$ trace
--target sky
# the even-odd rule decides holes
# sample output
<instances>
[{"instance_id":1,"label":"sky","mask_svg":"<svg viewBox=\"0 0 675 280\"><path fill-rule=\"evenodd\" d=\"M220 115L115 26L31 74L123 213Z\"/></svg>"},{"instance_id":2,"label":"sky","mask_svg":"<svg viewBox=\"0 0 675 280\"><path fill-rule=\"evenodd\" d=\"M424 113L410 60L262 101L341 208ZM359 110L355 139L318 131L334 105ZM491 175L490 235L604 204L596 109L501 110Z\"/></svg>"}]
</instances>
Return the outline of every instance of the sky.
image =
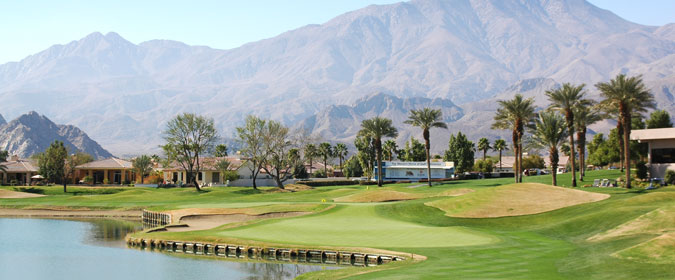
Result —
<instances>
[{"instance_id":1,"label":"sky","mask_svg":"<svg viewBox=\"0 0 675 280\"><path fill-rule=\"evenodd\" d=\"M93 32L115 32L135 44L154 39L166 39L180 41L190 45L203 45L219 49L235 48L249 42L265 39L305 25L323 23L338 15L374 4L386 4L400 2L400 0L239 0L142 0L93 1L89 0L21 0L0 0L0 64L12 61L18 61L29 55L37 53L55 44L63 44L80 39ZM590 0L594 5L611 11L627 20L646 25L662 25L675 22L675 0Z\"/></svg>"}]
</instances>

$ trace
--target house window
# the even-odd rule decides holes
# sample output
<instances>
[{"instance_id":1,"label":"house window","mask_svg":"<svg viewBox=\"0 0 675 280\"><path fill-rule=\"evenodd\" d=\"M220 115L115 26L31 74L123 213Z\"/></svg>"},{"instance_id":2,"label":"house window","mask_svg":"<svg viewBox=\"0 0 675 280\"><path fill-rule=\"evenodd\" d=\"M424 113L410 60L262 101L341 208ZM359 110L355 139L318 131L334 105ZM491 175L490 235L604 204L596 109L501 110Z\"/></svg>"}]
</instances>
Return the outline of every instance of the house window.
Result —
<instances>
[{"instance_id":1,"label":"house window","mask_svg":"<svg viewBox=\"0 0 675 280\"><path fill-rule=\"evenodd\" d=\"M200 172L199 172L197 177L199 178L197 180L201 181L203 176L201 175L204 173Z\"/></svg>"},{"instance_id":2,"label":"house window","mask_svg":"<svg viewBox=\"0 0 675 280\"><path fill-rule=\"evenodd\" d=\"M651 154L651 162L656 164L661 163L675 163L675 148L668 148L664 149L652 149Z\"/></svg>"},{"instance_id":3,"label":"house window","mask_svg":"<svg viewBox=\"0 0 675 280\"><path fill-rule=\"evenodd\" d=\"M220 181L220 173L218 172L213 172L212 175L212 182L217 183L221 182Z\"/></svg>"}]
</instances>

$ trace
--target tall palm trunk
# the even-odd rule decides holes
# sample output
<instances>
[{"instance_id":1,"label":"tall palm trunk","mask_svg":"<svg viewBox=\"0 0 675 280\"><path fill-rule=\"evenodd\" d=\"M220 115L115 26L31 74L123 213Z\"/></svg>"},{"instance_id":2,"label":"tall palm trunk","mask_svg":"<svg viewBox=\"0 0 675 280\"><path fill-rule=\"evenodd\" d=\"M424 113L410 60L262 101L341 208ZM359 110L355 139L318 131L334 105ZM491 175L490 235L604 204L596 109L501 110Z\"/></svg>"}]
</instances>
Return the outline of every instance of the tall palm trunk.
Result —
<instances>
[{"instance_id":1,"label":"tall palm trunk","mask_svg":"<svg viewBox=\"0 0 675 280\"><path fill-rule=\"evenodd\" d=\"M309 157L309 174L312 175L313 175L312 169L313 169L312 161L312 157Z\"/></svg>"},{"instance_id":2,"label":"tall palm trunk","mask_svg":"<svg viewBox=\"0 0 675 280\"><path fill-rule=\"evenodd\" d=\"M624 143L622 135L624 134L624 128L622 118L624 116L619 116L619 119L617 125L617 134L619 142L620 158L620 171L624 173L624 164L625 160L624 147Z\"/></svg>"},{"instance_id":3,"label":"tall palm trunk","mask_svg":"<svg viewBox=\"0 0 675 280\"><path fill-rule=\"evenodd\" d=\"M513 166L514 172L515 183L519 183L519 178L518 173L519 175L518 164L518 151L519 153L518 146L518 141L517 132L518 131L514 130L512 135L512 139L514 148L514 162Z\"/></svg>"},{"instance_id":4,"label":"tall palm trunk","mask_svg":"<svg viewBox=\"0 0 675 280\"><path fill-rule=\"evenodd\" d=\"M327 167L327 159L328 158L324 157L324 162L323 160L324 166L324 173L326 177L327 178L328 178Z\"/></svg>"},{"instance_id":5,"label":"tall palm trunk","mask_svg":"<svg viewBox=\"0 0 675 280\"><path fill-rule=\"evenodd\" d=\"M556 147L551 147L549 152L550 156L551 165L552 183L553 186L557 186L557 171L559 158L558 151Z\"/></svg>"},{"instance_id":6,"label":"tall palm trunk","mask_svg":"<svg viewBox=\"0 0 675 280\"><path fill-rule=\"evenodd\" d=\"M631 111L627 110L625 105L621 103L620 108L621 113L625 117L621 118L624 120L623 125L623 134L624 142L623 140L624 152L625 172L626 188L631 189L630 172L631 174L630 165L630 150L629 146L630 142L631 124L630 122L631 118Z\"/></svg>"},{"instance_id":7,"label":"tall palm trunk","mask_svg":"<svg viewBox=\"0 0 675 280\"><path fill-rule=\"evenodd\" d=\"M381 139L376 139L376 159L377 163L378 183L377 181L378 187L382 187L382 160L381 162L382 154Z\"/></svg>"},{"instance_id":8,"label":"tall palm trunk","mask_svg":"<svg viewBox=\"0 0 675 280\"><path fill-rule=\"evenodd\" d=\"M587 128L582 126L581 131L577 132L577 144L579 157L580 175L580 181L583 181L583 177L585 176L585 169L586 165L585 160L585 150L586 134Z\"/></svg>"},{"instance_id":9,"label":"tall palm trunk","mask_svg":"<svg viewBox=\"0 0 675 280\"><path fill-rule=\"evenodd\" d=\"M432 185L431 181L430 166L430 145L429 134L429 130L425 129L423 132L423 136L425 141L425 144L426 156L427 168L428 186L431 187Z\"/></svg>"},{"instance_id":10,"label":"tall palm trunk","mask_svg":"<svg viewBox=\"0 0 675 280\"><path fill-rule=\"evenodd\" d=\"M519 153L519 158L518 162L519 168L519 183L522 183L523 178L522 169L523 152L522 143L522 136L519 136L519 145L518 149Z\"/></svg>"},{"instance_id":11,"label":"tall palm trunk","mask_svg":"<svg viewBox=\"0 0 675 280\"><path fill-rule=\"evenodd\" d=\"M499 165L500 163L499 167L501 171L502 168L502 151L500 148L499 153Z\"/></svg>"},{"instance_id":12,"label":"tall palm trunk","mask_svg":"<svg viewBox=\"0 0 675 280\"><path fill-rule=\"evenodd\" d=\"M573 127L574 121L573 116L571 110L567 110L566 112L566 116L567 126L569 133L570 155L571 164L572 168L572 187L577 187L576 176L575 151L574 146L575 148L574 141L574 135L573 131L574 131Z\"/></svg>"}]
</instances>

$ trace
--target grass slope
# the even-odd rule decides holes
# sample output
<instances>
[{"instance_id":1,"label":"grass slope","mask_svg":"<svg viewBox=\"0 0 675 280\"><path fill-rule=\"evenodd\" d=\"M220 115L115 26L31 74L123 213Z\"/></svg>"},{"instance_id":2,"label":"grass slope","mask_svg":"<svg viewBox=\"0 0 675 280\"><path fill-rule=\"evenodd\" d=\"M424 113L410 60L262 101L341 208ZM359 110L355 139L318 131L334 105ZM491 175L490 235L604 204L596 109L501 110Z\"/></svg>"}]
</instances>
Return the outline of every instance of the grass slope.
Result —
<instances>
[{"instance_id":1,"label":"grass slope","mask_svg":"<svg viewBox=\"0 0 675 280\"><path fill-rule=\"evenodd\" d=\"M425 205L436 207L446 212L447 216L469 218L488 218L536 214L579 204L599 201L608 198L607 194L592 193L583 191L535 183L523 183L507 185L479 191L455 198L443 199L429 202Z\"/></svg>"}]
</instances>

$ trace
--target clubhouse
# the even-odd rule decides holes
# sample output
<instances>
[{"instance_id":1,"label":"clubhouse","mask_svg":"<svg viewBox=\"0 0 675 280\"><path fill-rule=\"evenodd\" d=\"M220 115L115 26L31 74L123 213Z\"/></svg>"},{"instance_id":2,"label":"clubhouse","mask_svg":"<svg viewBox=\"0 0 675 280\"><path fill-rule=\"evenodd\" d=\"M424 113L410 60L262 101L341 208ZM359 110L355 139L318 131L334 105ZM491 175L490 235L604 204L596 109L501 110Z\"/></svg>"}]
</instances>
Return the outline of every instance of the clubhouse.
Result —
<instances>
[{"instance_id":1,"label":"clubhouse","mask_svg":"<svg viewBox=\"0 0 675 280\"><path fill-rule=\"evenodd\" d=\"M412 180L427 179L427 164L425 161L417 162L387 161L382 161L383 167L382 169L383 173L383 180ZM431 174L431 178L434 179L451 178L454 173L455 169L453 162L446 162L432 161L430 164ZM377 169L377 164L375 164L374 173L376 180L378 172Z\"/></svg>"},{"instance_id":2,"label":"clubhouse","mask_svg":"<svg viewBox=\"0 0 675 280\"><path fill-rule=\"evenodd\" d=\"M632 130L630 138L641 143L647 143L648 147L648 162L650 177L655 178L663 178L667 170L675 170L675 128L662 128L658 129L650 129Z\"/></svg>"}]
</instances>

